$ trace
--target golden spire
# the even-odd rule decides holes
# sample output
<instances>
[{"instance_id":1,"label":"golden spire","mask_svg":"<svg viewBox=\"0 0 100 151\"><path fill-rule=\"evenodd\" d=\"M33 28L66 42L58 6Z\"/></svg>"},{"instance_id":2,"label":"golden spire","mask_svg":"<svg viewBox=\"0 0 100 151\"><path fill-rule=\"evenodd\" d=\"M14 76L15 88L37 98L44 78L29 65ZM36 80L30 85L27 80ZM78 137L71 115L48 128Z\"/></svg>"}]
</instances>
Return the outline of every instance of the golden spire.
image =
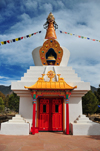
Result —
<instances>
[{"instance_id":1,"label":"golden spire","mask_svg":"<svg viewBox=\"0 0 100 151\"><path fill-rule=\"evenodd\" d=\"M55 30L56 28L57 30L58 26L55 21L55 19L52 13L51 12L48 16L47 21L44 25L44 28L47 28L47 30L46 34L45 39L51 39L49 38L57 39L56 32L55 34ZM54 28L55 26L55 29Z\"/></svg>"}]
</instances>

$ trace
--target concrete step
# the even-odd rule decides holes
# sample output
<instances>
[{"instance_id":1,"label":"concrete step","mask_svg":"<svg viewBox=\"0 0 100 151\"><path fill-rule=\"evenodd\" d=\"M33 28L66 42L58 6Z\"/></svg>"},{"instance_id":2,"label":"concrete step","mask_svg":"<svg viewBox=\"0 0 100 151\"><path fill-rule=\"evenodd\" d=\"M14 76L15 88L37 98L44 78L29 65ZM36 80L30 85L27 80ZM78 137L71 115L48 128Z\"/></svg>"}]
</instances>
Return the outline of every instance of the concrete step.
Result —
<instances>
[{"instance_id":1,"label":"concrete step","mask_svg":"<svg viewBox=\"0 0 100 151\"><path fill-rule=\"evenodd\" d=\"M23 120L25 119L21 118L13 117L12 120Z\"/></svg>"},{"instance_id":2,"label":"concrete step","mask_svg":"<svg viewBox=\"0 0 100 151\"><path fill-rule=\"evenodd\" d=\"M87 120L78 120L74 123L91 123L93 121Z\"/></svg>"},{"instance_id":3,"label":"concrete step","mask_svg":"<svg viewBox=\"0 0 100 151\"><path fill-rule=\"evenodd\" d=\"M27 123L23 120L10 120L7 122L12 123Z\"/></svg>"},{"instance_id":4,"label":"concrete step","mask_svg":"<svg viewBox=\"0 0 100 151\"><path fill-rule=\"evenodd\" d=\"M87 117L83 117L75 119L78 120L87 120L85 119L89 120L89 118Z\"/></svg>"}]
</instances>

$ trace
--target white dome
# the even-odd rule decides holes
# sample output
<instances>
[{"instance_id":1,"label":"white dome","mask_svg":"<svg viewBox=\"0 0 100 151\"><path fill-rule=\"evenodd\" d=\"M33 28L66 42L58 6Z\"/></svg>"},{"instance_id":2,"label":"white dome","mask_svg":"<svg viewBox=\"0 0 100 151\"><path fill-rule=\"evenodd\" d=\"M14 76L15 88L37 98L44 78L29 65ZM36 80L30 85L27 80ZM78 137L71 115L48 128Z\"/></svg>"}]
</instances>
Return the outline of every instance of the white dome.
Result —
<instances>
[{"instance_id":1,"label":"white dome","mask_svg":"<svg viewBox=\"0 0 100 151\"><path fill-rule=\"evenodd\" d=\"M42 64L40 57L39 51L42 46L40 46L36 48L32 51L32 55L35 66L46 66ZM60 47L63 49L63 54L62 59L59 66L67 66L70 55L70 54L69 50L64 47ZM55 65L54 64L54 66L55 66Z\"/></svg>"}]
</instances>

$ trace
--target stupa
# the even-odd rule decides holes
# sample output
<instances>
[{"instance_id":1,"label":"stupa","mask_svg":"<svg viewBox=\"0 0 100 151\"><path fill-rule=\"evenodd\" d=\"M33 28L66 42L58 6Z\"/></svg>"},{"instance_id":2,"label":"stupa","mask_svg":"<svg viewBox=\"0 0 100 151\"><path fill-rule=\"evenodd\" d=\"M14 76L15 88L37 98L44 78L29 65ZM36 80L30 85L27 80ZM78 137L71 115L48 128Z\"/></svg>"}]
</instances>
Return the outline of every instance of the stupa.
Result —
<instances>
[{"instance_id":1,"label":"stupa","mask_svg":"<svg viewBox=\"0 0 100 151\"><path fill-rule=\"evenodd\" d=\"M91 121L83 114L82 109L82 96L87 93L90 89L90 83L82 81L71 67L67 66L70 54L69 50L64 47L60 46L59 42L58 42L55 30L58 26L52 13L50 13L47 18L46 22L43 27L46 28L46 34L43 45L36 48L32 51L32 54L35 66L30 66L30 67L21 79L21 80L16 82L12 82L11 89L20 97L19 110L19 114L14 117L13 119L1 124L1 129L0 133L8 135L29 135L29 132L33 134L38 133L42 131L51 131L56 132L61 131L69 136L70 132L74 135L100 135L100 125Z\"/></svg>"}]
</instances>

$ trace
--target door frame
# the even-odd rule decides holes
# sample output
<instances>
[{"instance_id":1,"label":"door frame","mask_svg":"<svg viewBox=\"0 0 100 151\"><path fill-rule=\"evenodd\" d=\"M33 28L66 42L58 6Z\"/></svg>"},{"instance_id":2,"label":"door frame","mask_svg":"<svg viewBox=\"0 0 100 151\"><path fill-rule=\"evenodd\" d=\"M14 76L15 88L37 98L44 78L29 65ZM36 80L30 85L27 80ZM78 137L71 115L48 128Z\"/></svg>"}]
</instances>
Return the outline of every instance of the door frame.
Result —
<instances>
[{"instance_id":1,"label":"door frame","mask_svg":"<svg viewBox=\"0 0 100 151\"><path fill-rule=\"evenodd\" d=\"M58 98L62 99L62 130L64 134L65 132L65 99L63 97L53 96L45 96L41 97L38 97L37 102L36 100L37 104L37 110L36 123L36 127L39 127L39 115L40 117L39 113L40 99L47 98L45 99L49 98L47 99L52 98L53 99L54 98ZM45 131L44 130L44 132L45 132Z\"/></svg>"}]
</instances>

